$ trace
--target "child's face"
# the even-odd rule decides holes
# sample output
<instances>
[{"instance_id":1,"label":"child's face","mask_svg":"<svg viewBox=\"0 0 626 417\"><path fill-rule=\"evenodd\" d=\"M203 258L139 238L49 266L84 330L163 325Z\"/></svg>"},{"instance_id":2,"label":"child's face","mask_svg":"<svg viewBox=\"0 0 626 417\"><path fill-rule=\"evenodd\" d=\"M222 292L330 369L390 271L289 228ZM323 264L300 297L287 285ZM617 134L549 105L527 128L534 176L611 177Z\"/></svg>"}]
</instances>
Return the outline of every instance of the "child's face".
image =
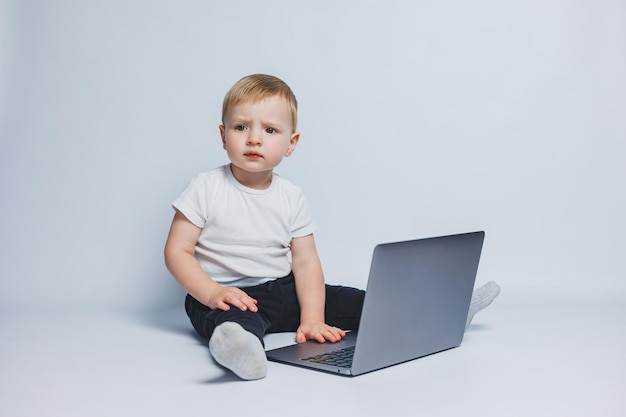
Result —
<instances>
[{"instance_id":1,"label":"child's face","mask_svg":"<svg viewBox=\"0 0 626 417\"><path fill-rule=\"evenodd\" d=\"M269 173L281 162L283 157L291 155L299 139L299 133L293 131L288 102L280 96L274 96L254 103L245 103L234 106L227 111L225 115L224 125L219 127L224 148L227 152L230 160L235 167L248 173Z\"/></svg>"}]
</instances>

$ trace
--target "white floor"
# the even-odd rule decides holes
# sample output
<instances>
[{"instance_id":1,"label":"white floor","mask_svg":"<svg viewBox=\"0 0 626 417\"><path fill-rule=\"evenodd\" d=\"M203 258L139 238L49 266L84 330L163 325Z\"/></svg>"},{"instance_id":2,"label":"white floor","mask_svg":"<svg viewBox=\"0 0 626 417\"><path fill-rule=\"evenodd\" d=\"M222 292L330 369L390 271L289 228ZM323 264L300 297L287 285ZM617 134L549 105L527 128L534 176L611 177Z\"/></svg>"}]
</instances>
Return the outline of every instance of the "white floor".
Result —
<instances>
[{"instance_id":1,"label":"white floor","mask_svg":"<svg viewBox=\"0 0 626 417\"><path fill-rule=\"evenodd\" d=\"M622 294L595 295L579 293L553 295L513 294L504 291L488 310L478 315L459 348L358 377L349 378L270 363L267 379L250 382L240 381L218 367L209 356L208 350L195 336L181 309L143 317L90 313L5 312L0 319L0 415L6 417L29 416L212 416L232 413L239 415L305 416L334 414L347 411L352 415L500 416L626 416L626 360L623 352L626 339L626 297ZM265 344L269 348L291 343L293 334L269 335Z\"/></svg>"}]
</instances>

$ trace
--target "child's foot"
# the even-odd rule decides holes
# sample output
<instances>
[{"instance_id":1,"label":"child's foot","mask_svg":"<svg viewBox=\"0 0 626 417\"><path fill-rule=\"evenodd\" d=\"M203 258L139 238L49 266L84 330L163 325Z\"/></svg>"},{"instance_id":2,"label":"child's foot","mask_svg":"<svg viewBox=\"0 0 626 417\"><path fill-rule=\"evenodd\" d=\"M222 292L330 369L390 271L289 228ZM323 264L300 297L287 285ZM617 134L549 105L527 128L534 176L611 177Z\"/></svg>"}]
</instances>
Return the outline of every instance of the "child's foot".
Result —
<instances>
[{"instance_id":1,"label":"child's foot","mask_svg":"<svg viewBox=\"0 0 626 417\"><path fill-rule=\"evenodd\" d=\"M239 324L232 322L226 322L216 327L212 336L209 341L209 348L212 355L217 362L223 366L229 369L242 379L249 380L261 379L266 376L267 370L267 361L264 349L259 339L253 334L243 329Z\"/></svg>"},{"instance_id":2,"label":"child's foot","mask_svg":"<svg viewBox=\"0 0 626 417\"><path fill-rule=\"evenodd\" d=\"M500 292L500 288L497 283L491 281L474 290L471 301L466 324L466 330L470 325L472 320L476 313L482 310L491 304L493 300L497 297Z\"/></svg>"}]
</instances>

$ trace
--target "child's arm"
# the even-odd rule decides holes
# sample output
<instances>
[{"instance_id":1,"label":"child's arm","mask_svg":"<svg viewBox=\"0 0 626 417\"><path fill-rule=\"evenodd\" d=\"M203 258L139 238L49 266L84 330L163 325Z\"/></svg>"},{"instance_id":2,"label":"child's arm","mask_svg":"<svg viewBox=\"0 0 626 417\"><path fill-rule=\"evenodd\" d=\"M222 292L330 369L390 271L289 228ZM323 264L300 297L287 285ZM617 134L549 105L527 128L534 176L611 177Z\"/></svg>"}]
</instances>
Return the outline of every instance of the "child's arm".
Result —
<instances>
[{"instance_id":1,"label":"child's arm","mask_svg":"<svg viewBox=\"0 0 626 417\"><path fill-rule=\"evenodd\" d=\"M200 235L201 229L193 224L181 213L177 210L172 223L165 247L164 253L166 266L170 272L182 287L197 300L213 309L229 310L231 305L244 311L249 310L253 312L257 311L256 300L250 297L243 291L234 287L226 287L219 284L209 277L201 268L194 255L196 244Z\"/></svg>"},{"instance_id":2,"label":"child's arm","mask_svg":"<svg viewBox=\"0 0 626 417\"><path fill-rule=\"evenodd\" d=\"M301 312L300 323L296 336L296 342L301 343L309 339L314 339L321 343L327 341L336 342L346 335L344 331L335 327L327 325L324 318L325 298L325 283L320 261L317 252L313 235L309 235L304 237L294 238L291 243L292 261L292 269L295 279L296 291Z\"/></svg>"}]
</instances>

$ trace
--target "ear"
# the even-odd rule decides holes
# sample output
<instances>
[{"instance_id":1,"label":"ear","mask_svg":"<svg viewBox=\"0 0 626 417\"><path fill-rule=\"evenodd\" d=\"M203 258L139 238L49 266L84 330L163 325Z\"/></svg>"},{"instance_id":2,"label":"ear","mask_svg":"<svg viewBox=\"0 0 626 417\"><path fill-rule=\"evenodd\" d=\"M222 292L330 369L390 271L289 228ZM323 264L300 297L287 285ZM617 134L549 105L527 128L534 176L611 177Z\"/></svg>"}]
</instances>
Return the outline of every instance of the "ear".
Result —
<instances>
[{"instance_id":1,"label":"ear","mask_svg":"<svg viewBox=\"0 0 626 417\"><path fill-rule=\"evenodd\" d=\"M225 139L225 129L224 125L220 125L219 128L220 134L222 141L223 146L224 150L226 148Z\"/></svg>"},{"instance_id":2,"label":"ear","mask_svg":"<svg viewBox=\"0 0 626 417\"><path fill-rule=\"evenodd\" d=\"M291 136L287 150L285 152L285 157L289 157L294 151L298 143L300 137L300 133L299 132L295 132L291 134Z\"/></svg>"}]
</instances>

